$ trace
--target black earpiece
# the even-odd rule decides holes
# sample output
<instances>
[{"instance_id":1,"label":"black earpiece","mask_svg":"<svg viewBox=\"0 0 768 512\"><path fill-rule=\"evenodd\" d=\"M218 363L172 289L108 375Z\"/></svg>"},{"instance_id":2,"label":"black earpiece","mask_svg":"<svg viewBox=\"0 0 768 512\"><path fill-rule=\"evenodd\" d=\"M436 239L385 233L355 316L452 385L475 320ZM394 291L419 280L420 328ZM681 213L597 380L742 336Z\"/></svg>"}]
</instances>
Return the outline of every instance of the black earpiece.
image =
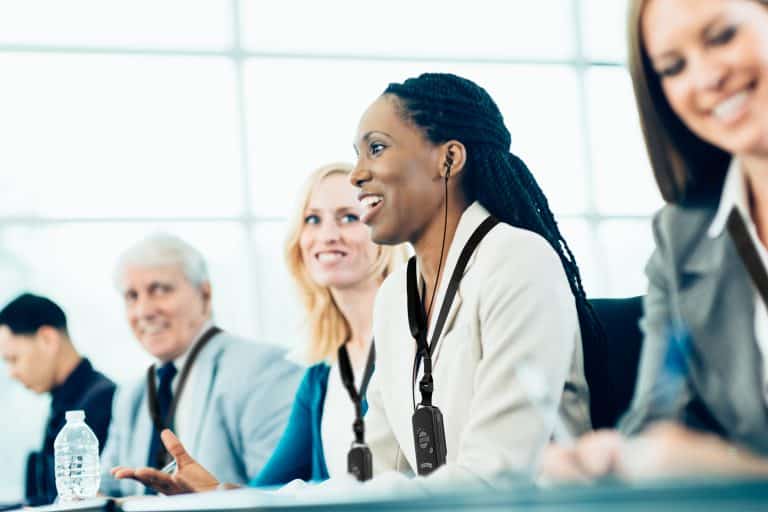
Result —
<instances>
[{"instance_id":1,"label":"black earpiece","mask_svg":"<svg viewBox=\"0 0 768 512\"><path fill-rule=\"evenodd\" d=\"M451 153L449 152L446 156L445 164L444 165L446 170L445 177L445 181L446 179L447 181L450 176L451 168L453 164L453 158Z\"/></svg>"}]
</instances>

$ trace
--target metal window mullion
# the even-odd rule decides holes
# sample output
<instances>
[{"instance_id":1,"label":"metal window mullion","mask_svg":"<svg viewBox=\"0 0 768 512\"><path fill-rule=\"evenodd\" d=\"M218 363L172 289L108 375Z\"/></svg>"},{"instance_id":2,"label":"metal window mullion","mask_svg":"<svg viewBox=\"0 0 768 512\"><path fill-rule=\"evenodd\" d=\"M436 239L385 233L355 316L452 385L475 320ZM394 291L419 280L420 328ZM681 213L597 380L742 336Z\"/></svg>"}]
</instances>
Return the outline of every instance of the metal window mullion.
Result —
<instances>
[{"instance_id":1,"label":"metal window mullion","mask_svg":"<svg viewBox=\"0 0 768 512\"><path fill-rule=\"evenodd\" d=\"M254 327L257 339L266 339L266 334L264 324L265 317L262 306L265 302L262 294L263 287L260 281L260 255L254 228L263 222L256 216L252 196L252 182L248 136L248 121L246 107L246 98L244 78L244 64L246 56L242 44L241 21L241 0L231 0L233 45L231 55L235 69L236 87L236 100L241 159L243 208L245 213L243 224L245 231L245 245L248 252L246 256L248 276L247 282L250 289L246 292L253 302Z\"/></svg>"},{"instance_id":2,"label":"metal window mullion","mask_svg":"<svg viewBox=\"0 0 768 512\"><path fill-rule=\"evenodd\" d=\"M437 55L421 55L417 56L401 55L391 55L287 52L273 51L250 51L241 47L240 30L239 25L236 29L238 33L236 43L230 49L175 48L103 46L85 46L17 44L0 44L0 53L41 53L75 55L117 55L171 57L204 57L227 58L244 60L254 58L296 60L328 60L419 63L472 64L528 65L564 67L580 65L579 59L504 57L484 57L479 55L470 57L449 57ZM602 60L588 61L589 66L610 67L621 67L622 63L618 61Z\"/></svg>"},{"instance_id":3,"label":"metal window mullion","mask_svg":"<svg viewBox=\"0 0 768 512\"><path fill-rule=\"evenodd\" d=\"M599 214L592 147L592 136L590 128L590 106L587 88L587 73L592 63L586 57L583 43L585 34L581 5L584 0L572 0L571 5L572 11L575 63L575 69L577 76L577 91L580 107L580 123L582 132L584 173L586 185L586 209L583 217L587 224L591 243L598 271L598 285L609 294L612 290L612 284L607 272L601 271L608 268L606 259L601 248L599 233L599 225L605 219Z\"/></svg>"},{"instance_id":4,"label":"metal window mullion","mask_svg":"<svg viewBox=\"0 0 768 512\"><path fill-rule=\"evenodd\" d=\"M29 226L75 224L104 224L109 223L120 224L161 223L238 223L247 224L284 222L287 217L279 216L261 216L244 214L235 216L205 216L199 217L189 216L177 217L169 216L147 217L45 217L23 216L0 216L0 226Z\"/></svg>"}]
</instances>

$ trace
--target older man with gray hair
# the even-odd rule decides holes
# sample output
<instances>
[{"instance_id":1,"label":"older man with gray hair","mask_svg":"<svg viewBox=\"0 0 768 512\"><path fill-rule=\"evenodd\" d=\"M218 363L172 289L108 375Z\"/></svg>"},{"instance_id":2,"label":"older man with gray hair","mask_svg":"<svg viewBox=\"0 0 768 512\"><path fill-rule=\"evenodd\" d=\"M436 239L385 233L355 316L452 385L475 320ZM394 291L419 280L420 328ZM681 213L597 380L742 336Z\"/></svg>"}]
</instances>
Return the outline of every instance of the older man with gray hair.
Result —
<instances>
[{"instance_id":1,"label":"older man with gray hair","mask_svg":"<svg viewBox=\"0 0 768 512\"><path fill-rule=\"evenodd\" d=\"M246 483L268 459L284 428L301 374L300 369L285 359L283 351L273 346L240 339L223 331L213 323L211 307L211 285L204 259L197 250L179 238L168 235L155 235L139 242L122 254L116 267L115 283L124 300L127 320L137 340L156 361L135 384L121 387L115 399L109 436L102 458L102 492L116 497L146 492L138 481L113 479L111 470L118 466L161 468L170 461L159 434L165 428L172 429L192 453L222 481Z\"/></svg>"}]
</instances>

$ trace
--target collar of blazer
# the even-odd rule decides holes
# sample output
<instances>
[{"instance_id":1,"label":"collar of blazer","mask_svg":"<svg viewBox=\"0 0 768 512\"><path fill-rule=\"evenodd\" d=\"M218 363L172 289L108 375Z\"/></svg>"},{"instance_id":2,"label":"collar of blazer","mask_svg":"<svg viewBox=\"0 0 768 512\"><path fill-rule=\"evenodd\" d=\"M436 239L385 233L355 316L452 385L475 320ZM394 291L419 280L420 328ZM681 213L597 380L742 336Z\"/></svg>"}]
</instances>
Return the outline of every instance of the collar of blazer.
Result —
<instances>
[{"instance_id":1,"label":"collar of blazer","mask_svg":"<svg viewBox=\"0 0 768 512\"><path fill-rule=\"evenodd\" d=\"M219 333L210 340L200 353L194 365L195 378L190 384L190 388L184 392L185 398L186 417L193 418L194 430L184 437L188 440L186 447L190 453L196 453L199 446L202 424L208 410L218 370L218 362L226 347L224 333Z\"/></svg>"},{"instance_id":2,"label":"collar of blazer","mask_svg":"<svg viewBox=\"0 0 768 512\"><path fill-rule=\"evenodd\" d=\"M694 341L706 343L711 351L728 349L728 343L721 343L731 338L733 332L745 332L754 333L753 324L755 295L750 278L738 254L734 243L726 230L714 237L708 236L707 231L712 221L714 210L705 213L699 210L697 224L685 216L675 218L679 227L669 231L668 243L673 244L673 262L678 269L679 314L691 331Z\"/></svg>"},{"instance_id":3,"label":"collar of blazer","mask_svg":"<svg viewBox=\"0 0 768 512\"><path fill-rule=\"evenodd\" d=\"M428 337L430 341L449 281L463 249L475 230L490 214L479 202L475 201L463 212L447 254L444 267L441 273L440 283L434 303L429 326ZM461 286L459 286L445 322L441 335L442 339L451 331L456 315L460 308L462 303ZM442 344L439 339L432 356L433 364L437 364ZM464 276L468 273L476 258L479 247L471 256L464 271ZM421 275L417 265L417 275ZM412 344L414 339L409 338Z\"/></svg>"},{"instance_id":4,"label":"collar of blazer","mask_svg":"<svg viewBox=\"0 0 768 512\"><path fill-rule=\"evenodd\" d=\"M730 258L735 255L738 260L738 255L731 250L733 244L726 230L715 237L708 236L705 227L696 238L691 239L688 244L681 244L680 249L687 252L681 254L681 274L703 275L722 272L724 268L735 262ZM682 287L687 283L681 282ZM705 222L705 226L709 223Z\"/></svg>"},{"instance_id":5,"label":"collar of blazer","mask_svg":"<svg viewBox=\"0 0 768 512\"><path fill-rule=\"evenodd\" d=\"M681 261L678 286L680 313L692 329L709 324L711 319L721 314L724 305L719 302L724 298L726 290L735 290L740 297L752 296L739 291L742 287L748 291L749 281L729 236L726 232L713 239L704 234L693 246L689 254Z\"/></svg>"},{"instance_id":6,"label":"collar of blazer","mask_svg":"<svg viewBox=\"0 0 768 512\"><path fill-rule=\"evenodd\" d=\"M755 330L755 307L765 307L756 294L750 277L727 230L712 238L705 232L713 217L706 214L701 230L690 230L689 234L698 233L698 240L691 238L688 251L676 254L680 271L678 287L677 314L689 331L695 349L691 351L688 378L716 418L726 429L736 433L749 431L762 421L765 409L761 383L761 365L755 362L760 356ZM678 243L673 230L668 242ZM680 238L689 236L680 232ZM685 251L685 243L679 247Z\"/></svg>"},{"instance_id":7,"label":"collar of blazer","mask_svg":"<svg viewBox=\"0 0 768 512\"><path fill-rule=\"evenodd\" d=\"M687 253L687 257L681 260L681 275L690 274L705 274L730 272L735 270L733 255L736 254L736 262L740 262L739 256L733 249L735 248L726 228L727 219L734 207L738 209L750 225L748 201L743 172L736 158L734 159L729 168L718 203L709 207L688 209L679 207L677 218L681 224L695 229L685 229L688 238L683 237L675 242ZM694 220L699 224L693 224Z\"/></svg>"}]
</instances>

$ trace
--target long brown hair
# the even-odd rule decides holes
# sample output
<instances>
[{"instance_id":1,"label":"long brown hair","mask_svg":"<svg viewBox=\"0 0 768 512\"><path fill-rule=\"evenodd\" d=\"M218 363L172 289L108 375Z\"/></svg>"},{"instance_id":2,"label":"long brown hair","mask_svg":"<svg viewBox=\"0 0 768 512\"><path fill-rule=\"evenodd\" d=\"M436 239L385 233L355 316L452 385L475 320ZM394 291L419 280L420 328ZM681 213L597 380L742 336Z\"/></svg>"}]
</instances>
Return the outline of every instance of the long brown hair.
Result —
<instances>
[{"instance_id":1,"label":"long brown hair","mask_svg":"<svg viewBox=\"0 0 768 512\"><path fill-rule=\"evenodd\" d=\"M647 150L657 184L663 197L667 202L681 204L693 204L718 198L731 158L731 154L701 139L686 126L673 111L665 96L658 76L652 67L644 43L641 24L644 10L649 0L631 0L628 12L628 63L633 85L638 112ZM768 6L768 0L755 0L762 4Z\"/></svg>"},{"instance_id":2,"label":"long brown hair","mask_svg":"<svg viewBox=\"0 0 768 512\"><path fill-rule=\"evenodd\" d=\"M340 345L351 336L351 330L348 322L336 304L328 287L318 285L310 276L301 255L300 240L304 224L304 214L313 190L319 182L331 175L338 174L349 175L354 167L347 163L332 163L321 167L313 172L308 178L302 190L298 204L290 219L289 232L285 245L285 257L289 271L295 282L307 314L307 322L310 337L306 354L308 363L314 364L324 360L333 361ZM406 260L406 252L403 246L379 246L378 256L371 269L371 275L377 275L382 281L400 263Z\"/></svg>"}]
</instances>

